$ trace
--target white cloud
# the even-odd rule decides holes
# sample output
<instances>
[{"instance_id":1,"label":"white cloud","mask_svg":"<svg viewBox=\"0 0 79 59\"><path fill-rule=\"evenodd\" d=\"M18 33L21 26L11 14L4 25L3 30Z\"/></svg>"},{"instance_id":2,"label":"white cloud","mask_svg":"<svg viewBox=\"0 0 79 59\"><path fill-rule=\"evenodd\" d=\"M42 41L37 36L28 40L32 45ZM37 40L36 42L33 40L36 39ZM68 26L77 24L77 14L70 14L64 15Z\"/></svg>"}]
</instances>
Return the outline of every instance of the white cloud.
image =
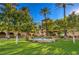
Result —
<instances>
[{"instance_id":1,"label":"white cloud","mask_svg":"<svg viewBox=\"0 0 79 59\"><path fill-rule=\"evenodd\" d=\"M76 11L75 9L75 14L79 14L79 7Z\"/></svg>"},{"instance_id":2,"label":"white cloud","mask_svg":"<svg viewBox=\"0 0 79 59\"><path fill-rule=\"evenodd\" d=\"M78 14L79 16L79 8L75 9L74 9L69 13L71 14L74 10L75 14Z\"/></svg>"}]
</instances>

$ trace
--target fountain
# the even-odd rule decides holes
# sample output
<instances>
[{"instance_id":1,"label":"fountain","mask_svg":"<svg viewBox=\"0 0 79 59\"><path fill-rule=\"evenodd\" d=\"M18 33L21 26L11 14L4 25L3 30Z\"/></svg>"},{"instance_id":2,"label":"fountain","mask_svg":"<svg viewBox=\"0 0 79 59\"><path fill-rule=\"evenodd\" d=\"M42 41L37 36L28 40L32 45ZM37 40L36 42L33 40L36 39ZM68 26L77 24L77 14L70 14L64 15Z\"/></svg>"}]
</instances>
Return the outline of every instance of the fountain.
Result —
<instances>
[{"instance_id":1,"label":"fountain","mask_svg":"<svg viewBox=\"0 0 79 59\"><path fill-rule=\"evenodd\" d=\"M35 41L40 42L55 42L55 39L43 38L34 38L31 40Z\"/></svg>"},{"instance_id":2,"label":"fountain","mask_svg":"<svg viewBox=\"0 0 79 59\"><path fill-rule=\"evenodd\" d=\"M55 39L53 38L48 38L50 37L46 36L46 34L45 30L41 29L38 34L37 32L37 35L39 35L31 39L34 41L39 42L55 42Z\"/></svg>"},{"instance_id":3,"label":"fountain","mask_svg":"<svg viewBox=\"0 0 79 59\"><path fill-rule=\"evenodd\" d=\"M47 26L46 24L46 29L43 28L43 20L42 22L42 26L41 24L39 32L37 32L37 29L35 34L37 35L33 38L32 39L33 41L40 42L53 42L51 41L55 42L55 39L52 37L48 37L48 31ZM38 25L37 28L39 28Z\"/></svg>"}]
</instances>

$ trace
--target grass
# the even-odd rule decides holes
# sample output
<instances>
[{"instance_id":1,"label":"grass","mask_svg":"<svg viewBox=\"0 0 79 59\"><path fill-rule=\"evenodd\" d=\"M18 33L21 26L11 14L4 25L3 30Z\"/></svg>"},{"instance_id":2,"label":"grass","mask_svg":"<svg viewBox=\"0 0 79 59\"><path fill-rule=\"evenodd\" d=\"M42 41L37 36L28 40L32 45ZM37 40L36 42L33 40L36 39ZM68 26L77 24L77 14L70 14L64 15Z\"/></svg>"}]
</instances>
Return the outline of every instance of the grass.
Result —
<instances>
[{"instance_id":1,"label":"grass","mask_svg":"<svg viewBox=\"0 0 79 59\"><path fill-rule=\"evenodd\" d=\"M76 39L76 44L74 44L73 45L72 40L65 40L61 39L55 42L56 43L51 42L53 43L36 43L38 42L34 43L29 41L25 41L24 39L20 39L18 44L16 45L15 39L10 40L12 39L8 40L0 40L0 55L69 55L73 54L71 55L79 54L79 41L77 40Z\"/></svg>"}]
</instances>

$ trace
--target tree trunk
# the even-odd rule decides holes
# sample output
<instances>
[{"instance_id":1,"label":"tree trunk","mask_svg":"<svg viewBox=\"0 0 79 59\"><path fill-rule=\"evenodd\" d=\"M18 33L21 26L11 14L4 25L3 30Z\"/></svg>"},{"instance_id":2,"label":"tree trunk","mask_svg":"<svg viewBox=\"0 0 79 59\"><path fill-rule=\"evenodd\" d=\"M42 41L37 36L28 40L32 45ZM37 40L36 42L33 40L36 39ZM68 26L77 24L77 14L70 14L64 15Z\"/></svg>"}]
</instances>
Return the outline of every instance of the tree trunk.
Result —
<instances>
[{"instance_id":1,"label":"tree trunk","mask_svg":"<svg viewBox=\"0 0 79 59\"><path fill-rule=\"evenodd\" d=\"M75 44L75 36L73 34L73 44Z\"/></svg>"},{"instance_id":2,"label":"tree trunk","mask_svg":"<svg viewBox=\"0 0 79 59\"><path fill-rule=\"evenodd\" d=\"M19 39L18 32L14 33L16 34L16 44L18 44Z\"/></svg>"},{"instance_id":3,"label":"tree trunk","mask_svg":"<svg viewBox=\"0 0 79 59\"><path fill-rule=\"evenodd\" d=\"M67 31L66 26L67 28L66 17L66 5L65 4L63 5L64 11L64 20L65 24L64 33L64 37L66 40L67 36Z\"/></svg>"},{"instance_id":4,"label":"tree trunk","mask_svg":"<svg viewBox=\"0 0 79 59\"><path fill-rule=\"evenodd\" d=\"M73 44L75 44L75 38L76 40L75 36L75 33L73 29Z\"/></svg>"},{"instance_id":5,"label":"tree trunk","mask_svg":"<svg viewBox=\"0 0 79 59\"><path fill-rule=\"evenodd\" d=\"M6 33L6 40L10 38L8 31L4 32Z\"/></svg>"},{"instance_id":6,"label":"tree trunk","mask_svg":"<svg viewBox=\"0 0 79 59\"><path fill-rule=\"evenodd\" d=\"M48 31L47 20L47 14L44 14L44 15L46 22L46 29L45 27L46 31L46 36L48 36Z\"/></svg>"},{"instance_id":7,"label":"tree trunk","mask_svg":"<svg viewBox=\"0 0 79 59\"><path fill-rule=\"evenodd\" d=\"M30 39L29 38L27 32L25 37L26 41Z\"/></svg>"},{"instance_id":8,"label":"tree trunk","mask_svg":"<svg viewBox=\"0 0 79 59\"><path fill-rule=\"evenodd\" d=\"M67 31L65 27L64 32L64 37L66 40L67 36Z\"/></svg>"}]
</instances>

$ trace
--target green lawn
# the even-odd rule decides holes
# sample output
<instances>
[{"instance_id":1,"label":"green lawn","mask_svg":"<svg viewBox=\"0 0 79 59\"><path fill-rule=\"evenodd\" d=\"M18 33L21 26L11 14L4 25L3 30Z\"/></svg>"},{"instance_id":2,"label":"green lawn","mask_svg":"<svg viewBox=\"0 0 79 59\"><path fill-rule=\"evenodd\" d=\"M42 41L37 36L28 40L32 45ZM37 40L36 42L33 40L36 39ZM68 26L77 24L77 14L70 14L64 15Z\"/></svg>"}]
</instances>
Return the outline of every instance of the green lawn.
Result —
<instances>
[{"instance_id":1,"label":"green lawn","mask_svg":"<svg viewBox=\"0 0 79 59\"><path fill-rule=\"evenodd\" d=\"M40 54L45 55L43 54L48 55L58 54L56 55L65 54L79 54L79 42L77 39L76 44L73 44L71 40L59 40L54 43L53 42L51 43L35 43L28 41L24 41L26 40L21 39L18 44L19 45L16 45L15 40L0 40L0 55L42 55Z\"/></svg>"}]
</instances>

